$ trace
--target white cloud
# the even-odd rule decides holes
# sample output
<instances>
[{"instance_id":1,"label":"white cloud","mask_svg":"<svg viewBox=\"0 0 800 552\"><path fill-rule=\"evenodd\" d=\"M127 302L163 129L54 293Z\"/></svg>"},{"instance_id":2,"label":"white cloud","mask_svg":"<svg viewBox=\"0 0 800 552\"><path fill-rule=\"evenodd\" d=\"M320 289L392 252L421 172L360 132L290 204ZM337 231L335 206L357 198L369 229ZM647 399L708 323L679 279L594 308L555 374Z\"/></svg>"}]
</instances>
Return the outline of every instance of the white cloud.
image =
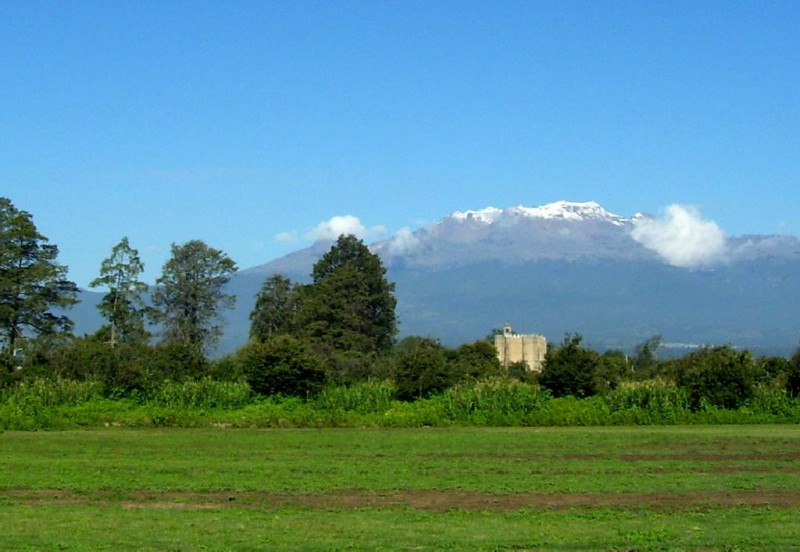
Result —
<instances>
[{"instance_id":1,"label":"white cloud","mask_svg":"<svg viewBox=\"0 0 800 552\"><path fill-rule=\"evenodd\" d=\"M665 208L665 216L661 219L639 218L634 221L634 227L631 234L633 238L644 246L656 252L670 264L674 266L690 268L706 265L722 260L726 253L726 241L724 233L715 222L703 219L696 207L673 204Z\"/></svg>"},{"instance_id":2,"label":"white cloud","mask_svg":"<svg viewBox=\"0 0 800 552\"><path fill-rule=\"evenodd\" d=\"M387 249L390 254L400 255L408 253L414 250L419 243L419 240L410 228L404 227L399 230L387 243Z\"/></svg>"},{"instance_id":3,"label":"white cloud","mask_svg":"<svg viewBox=\"0 0 800 552\"><path fill-rule=\"evenodd\" d=\"M281 232L274 237L276 242L289 244L297 242L297 237L296 233L290 232Z\"/></svg>"},{"instance_id":4,"label":"white cloud","mask_svg":"<svg viewBox=\"0 0 800 552\"><path fill-rule=\"evenodd\" d=\"M347 234L351 234L360 239L375 237L386 233L386 228L380 225L369 228L365 227L361 222L359 218L351 215L344 215L342 216L335 216L328 220L321 222L315 227L307 231L304 236L307 240L313 241L336 240L340 235Z\"/></svg>"}]
</instances>

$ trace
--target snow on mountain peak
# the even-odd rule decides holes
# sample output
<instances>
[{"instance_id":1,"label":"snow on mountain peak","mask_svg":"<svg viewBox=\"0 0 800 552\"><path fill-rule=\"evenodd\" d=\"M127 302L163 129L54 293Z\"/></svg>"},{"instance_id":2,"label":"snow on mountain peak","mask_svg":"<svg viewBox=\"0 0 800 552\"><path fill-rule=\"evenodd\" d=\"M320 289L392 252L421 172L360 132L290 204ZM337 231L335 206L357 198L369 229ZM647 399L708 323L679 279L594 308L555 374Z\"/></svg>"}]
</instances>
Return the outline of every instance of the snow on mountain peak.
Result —
<instances>
[{"instance_id":1,"label":"snow on mountain peak","mask_svg":"<svg viewBox=\"0 0 800 552\"><path fill-rule=\"evenodd\" d=\"M472 220L489 224L495 221L503 212L503 210L492 207L487 207L487 208L480 210L457 211L451 214L451 218L462 221L467 220Z\"/></svg>"},{"instance_id":2,"label":"snow on mountain peak","mask_svg":"<svg viewBox=\"0 0 800 552\"><path fill-rule=\"evenodd\" d=\"M470 220L486 224L492 224L504 215L519 216L548 220L562 220L573 221L596 220L608 222L618 226L623 226L628 220L608 212L596 202L580 202L558 201L541 206L533 207L518 206L506 209L501 209L490 207L480 210L457 211L451 215L452 219L463 221Z\"/></svg>"}]
</instances>

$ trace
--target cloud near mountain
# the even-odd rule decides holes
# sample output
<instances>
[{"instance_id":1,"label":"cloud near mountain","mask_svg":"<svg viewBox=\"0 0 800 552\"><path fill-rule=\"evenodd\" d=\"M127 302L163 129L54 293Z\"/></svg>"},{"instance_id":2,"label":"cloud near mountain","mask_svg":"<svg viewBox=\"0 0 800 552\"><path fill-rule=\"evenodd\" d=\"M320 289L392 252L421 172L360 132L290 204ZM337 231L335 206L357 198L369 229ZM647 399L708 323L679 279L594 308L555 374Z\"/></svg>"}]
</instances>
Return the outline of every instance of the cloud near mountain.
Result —
<instances>
[{"instance_id":1,"label":"cloud near mountain","mask_svg":"<svg viewBox=\"0 0 800 552\"><path fill-rule=\"evenodd\" d=\"M392 255L402 255L413 252L420 243L420 240L414 232L408 227L402 228L387 242L386 247L388 253Z\"/></svg>"},{"instance_id":2,"label":"cloud near mountain","mask_svg":"<svg viewBox=\"0 0 800 552\"><path fill-rule=\"evenodd\" d=\"M663 218L657 219L646 217L639 217L633 220L632 237L643 246L655 252L671 265L684 268L695 268L725 260L727 253L726 235L715 222L703 219L697 207L674 204L667 207Z\"/></svg>"},{"instance_id":3,"label":"cloud near mountain","mask_svg":"<svg viewBox=\"0 0 800 552\"><path fill-rule=\"evenodd\" d=\"M275 237L276 241L287 243L293 243L301 240L314 242L323 241L332 241L337 239L340 235L347 234L351 234L361 239L374 238L384 235L387 231L385 227L381 225L377 225L369 228L362 223L358 217L351 215L336 215L325 221L321 222L314 227L306 231L300 236L295 232L282 232Z\"/></svg>"}]
</instances>

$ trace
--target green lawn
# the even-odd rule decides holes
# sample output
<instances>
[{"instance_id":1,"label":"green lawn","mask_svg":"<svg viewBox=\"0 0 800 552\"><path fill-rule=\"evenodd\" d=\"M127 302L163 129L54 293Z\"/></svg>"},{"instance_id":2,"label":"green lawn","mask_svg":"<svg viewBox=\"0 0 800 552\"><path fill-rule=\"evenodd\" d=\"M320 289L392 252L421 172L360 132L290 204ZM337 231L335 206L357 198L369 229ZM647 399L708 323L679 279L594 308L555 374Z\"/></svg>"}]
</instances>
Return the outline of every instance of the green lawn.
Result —
<instances>
[{"instance_id":1,"label":"green lawn","mask_svg":"<svg viewBox=\"0 0 800 552\"><path fill-rule=\"evenodd\" d=\"M800 426L685 426L659 427L383 430L369 429L290 430L128 429L58 432L7 432L0 435L0 548L5 550L100 549L154 550L339 549L580 549L616 550L793 549L800 539Z\"/></svg>"}]
</instances>

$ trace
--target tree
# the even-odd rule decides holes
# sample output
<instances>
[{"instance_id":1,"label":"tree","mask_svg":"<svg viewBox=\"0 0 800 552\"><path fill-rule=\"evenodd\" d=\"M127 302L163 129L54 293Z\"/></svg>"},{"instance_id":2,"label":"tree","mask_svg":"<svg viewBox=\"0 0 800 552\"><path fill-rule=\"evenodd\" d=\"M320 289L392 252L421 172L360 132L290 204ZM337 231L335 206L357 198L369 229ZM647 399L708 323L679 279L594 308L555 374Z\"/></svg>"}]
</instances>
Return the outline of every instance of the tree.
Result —
<instances>
[{"instance_id":1,"label":"tree","mask_svg":"<svg viewBox=\"0 0 800 552\"><path fill-rule=\"evenodd\" d=\"M221 251L210 247L200 240L194 240L181 245L172 244L172 256L165 264L161 275L156 282L157 286L153 293L153 303L157 309L156 318L163 326L163 342L184 345L200 356L213 345L222 333L222 327L219 318L219 308L233 308L236 296L224 293L224 288L236 270L236 264Z\"/></svg>"},{"instance_id":2,"label":"tree","mask_svg":"<svg viewBox=\"0 0 800 552\"><path fill-rule=\"evenodd\" d=\"M77 286L66 278L67 268L57 263L58 249L56 245L48 243L48 239L38 232L29 213L17 209L8 198L0 198L0 344L3 354L13 356L18 348L19 339L29 332L35 335L47 335L71 330L72 322L67 316L54 314L51 309L68 307L76 303Z\"/></svg>"},{"instance_id":3,"label":"tree","mask_svg":"<svg viewBox=\"0 0 800 552\"><path fill-rule=\"evenodd\" d=\"M394 284L387 281L385 275L386 271L377 255L371 253L361 240L352 235L342 235L332 247L313 267L313 284L299 287L299 323L306 335L318 345L333 352L379 353L388 351L392 347L397 328L395 310Z\"/></svg>"},{"instance_id":4,"label":"tree","mask_svg":"<svg viewBox=\"0 0 800 552\"><path fill-rule=\"evenodd\" d=\"M127 237L123 237L119 243L112 248L111 255L101 263L100 276L89 283L90 287L106 286L109 291L98 306L101 313L109 322L110 330L110 343L113 347L118 341L142 343L148 339L148 333L145 327L146 314L149 310L145 304L142 295L147 292L149 286L138 279L145 266L139 257L137 250L131 247Z\"/></svg>"},{"instance_id":5,"label":"tree","mask_svg":"<svg viewBox=\"0 0 800 552\"><path fill-rule=\"evenodd\" d=\"M658 364L657 351L661 345L662 339L661 335L655 335L646 340L635 347L634 356L632 363L633 368L635 372L640 372L649 370Z\"/></svg>"},{"instance_id":6,"label":"tree","mask_svg":"<svg viewBox=\"0 0 800 552\"><path fill-rule=\"evenodd\" d=\"M290 279L280 274L275 274L266 280L256 296L255 306L250 314L250 337L255 340L265 342L275 335L291 333L293 328L292 317L292 312L294 301L294 285Z\"/></svg>"},{"instance_id":7,"label":"tree","mask_svg":"<svg viewBox=\"0 0 800 552\"><path fill-rule=\"evenodd\" d=\"M546 354L542 371L539 377L539 383L550 391L556 397L571 395L580 398L595 395L600 391L600 355L596 352L581 346L582 336L575 334L566 336L563 343L559 346L549 348Z\"/></svg>"}]
</instances>

